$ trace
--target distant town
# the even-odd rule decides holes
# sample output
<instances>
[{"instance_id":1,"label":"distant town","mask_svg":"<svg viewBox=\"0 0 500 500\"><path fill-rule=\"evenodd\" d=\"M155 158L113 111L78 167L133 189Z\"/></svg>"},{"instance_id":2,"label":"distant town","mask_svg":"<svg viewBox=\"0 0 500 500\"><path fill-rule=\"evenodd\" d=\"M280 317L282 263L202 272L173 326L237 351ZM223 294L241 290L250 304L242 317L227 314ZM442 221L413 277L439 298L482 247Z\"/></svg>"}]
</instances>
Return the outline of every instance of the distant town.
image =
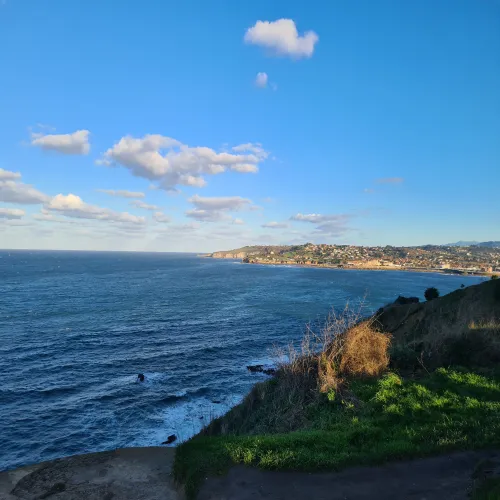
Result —
<instances>
[{"instance_id":1,"label":"distant town","mask_svg":"<svg viewBox=\"0 0 500 500\"><path fill-rule=\"evenodd\" d=\"M244 263L257 264L292 265L337 268L390 270L429 271L463 274L491 274L500 273L500 242L487 242L469 246L461 246L454 244L447 246L438 246L428 245L417 247L396 247L392 246L378 247L369 247L345 245L335 245L307 243L303 245L291 246L248 246L233 250L216 252L207 255L212 258L241 259Z\"/></svg>"}]
</instances>

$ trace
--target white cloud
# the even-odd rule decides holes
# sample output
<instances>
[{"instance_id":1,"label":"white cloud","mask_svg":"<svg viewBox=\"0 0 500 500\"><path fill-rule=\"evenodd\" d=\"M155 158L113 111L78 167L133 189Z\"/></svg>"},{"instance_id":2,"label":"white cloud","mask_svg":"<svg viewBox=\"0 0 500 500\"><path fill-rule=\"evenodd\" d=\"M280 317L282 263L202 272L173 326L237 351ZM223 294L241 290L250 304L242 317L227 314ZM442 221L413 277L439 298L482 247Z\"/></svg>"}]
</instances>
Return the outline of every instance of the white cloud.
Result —
<instances>
[{"instance_id":1,"label":"white cloud","mask_svg":"<svg viewBox=\"0 0 500 500\"><path fill-rule=\"evenodd\" d=\"M320 224L316 227L314 233L318 234L322 234L330 236L339 236L343 235L351 229L345 225L347 221L333 221Z\"/></svg>"},{"instance_id":2,"label":"white cloud","mask_svg":"<svg viewBox=\"0 0 500 500\"><path fill-rule=\"evenodd\" d=\"M69 134L55 134L31 133L31 144L44 150L51 150L70 155L84 155L88 154L90 150L89 137L89 130L80 130Z\"/></svg>"},{"instance_id":3,"label":"white cloud","mask_svg":"<svg viewBox=\"0 0 500 500\"><path fill-rule=\"evenodd\" d=\"M247 209L252 205L252 201L248 199L237 196L229 197L202 197L198 195L195 195L188 199L188 202L192 203L197 209L216 210L220 210L235 211Z\"/></svg>"},{"instance_id":4,"label":"white cloud","mask_svg":"<svg viewBox=\"0 0 500 500\"><path fill-rule=\"evenodd\" d=\"M243 153L247 152L251 153L257 157L261 161L265 159L269 156L269 152L264 149L261 143L245 143L233 147L232 150L239 153Z\"/></svg>"},{"instance_id":5,"label":"white cloud","mask_svg":"<svg viewBox=\"0 0 500 500\"><path fill-rule=\"evenodd\" d=\"M344 214L326 214L326 215L311 213L313 214L306 214L298 213L290 218L291 220L296 221L315 223L334 222L346 222L351 216Z\"/></svg>"},{"instance_id":6,"label":"white cloud","mask_svg":"<svg viewBox=\"0 0 500 500\"><path fill-rule=\"evenodd\" d=\"M353 215L343 214L318 214L314 213L308 214L304 214L298 213L290 218L290 220L315 224L316 226L314 233L331 236L339 236L351 230L346 225Z\"/></svg>"},{"instance_id":7,"label":"white cloud","mask_svg":"<svg viewBox=\"0 0 500 500\"><path fill-rule=\"evenodd\" d=\"M37 221L50 222L66 224L79 224L75 221L74 221L62 218L59 218L53 215L46 210L42 209L41 213L34 214L32 217Z\"/></svg>"},{"instance_id":8,"label":"white cloud","mask_svg":"<svg viewBox=\"0 0 500 500\"><path fill-rule=\"evenodd\" d=\"M200 197L199 195L195 195L187 200L195 206L195 208L185 212L186 216L200 221L209 222L215 222L229 220L232 218L227 214L230 212L253 209L252 201L248 199L237 196L231 197Z\"/></svg>"},{"instance_id":9,"label":"white cloud","mask_svg":"<svg viewBox=\"0 0 500 500\"><path fill-rule=\"evenodd\" d=\"M193 209L185 212L186 216L195 219L199 221L208 222L217 222L230 219L231 218L227 214L220 210Z\"/></svg>"},{"instance_id":10,"label":"white cloud","mask_svg":"<svg viewBox=\"0 0 500 500\"><path fill-rule=\"evenodd\" d=\"M163 223L167 223L171 222L171 218L161 212L156 212L153 214L153 218L156 222Z\"/></svg>"},{"instance_id":11,"label":"white cloud","mask_svg":"<svg viewBox=\"0 0 500 500\"><path fill-rule=\"evenodd\" d=\"M292 19L280 19L273 22L265 21L257 21L255 25L247 30L244 37L244 41L249 44L253 44L267 48L275 55L289 56L293 58L312 57L315 45L319 39L318 35L313 31L308 31L299 36L295 23Z\"/></svg>"},{"instance_id":12,"label":"white cloud","mask_svg":"<svg viewBox=\"0 0 500 500\"><path fill-rule=\"evenodd\" d=\"M9 219L19 219L21 218L25 215L25 211L20 209L16 209L2 208L0 206L0 218Z\"/></svg>"},{"instance_id":13,"label":"white cloud","mask_svg":"<svg viewBox=\"0 0 500 500\"><path fill-rule=\"evenodd\" d=\"M374 191L374 189L370 188L366 188L362 191L365 193L373 193Z\"/></svg>"},{"instance_id":14,"label":"white cloud","mask_svg":"<svg viewBox=\"0 0 500 500\"><path fill-rule=\"evenodd\" d=\"M225 152L217 152L207 147L189 147L172 138L159 135L147 135L142 138L124 137L112 147L108 149L97 163L102 165L111 166L120 165L130 170L133 175L146 178L158 182L160 187L167 190L172 190L178 185L202 187L206 184L203 175L216 175L224 172L228 169L243 173L252 172L257 172L259 164L266 156L249 152L245 154L233 154Z\"/></svg>"},{"instance_id":15,"label":"white cloud","mask_svg":"<svg viewBox=\"0 0 500 500\"><path fill-rule=\"evenodd\" d=\"M233 224L238 225L243 225L245 224L244 220L238 218L234 218L236 219L233 219Z\"/></svg>"},{"instance_id":16,"label":"white cloud","mask_svg":"<svg viewBox=\"0 0 500 500\"><path fill-rule=\"evenodd\" d=\"M265 228L280 229L287 228L289 224L272 221L261 225L261 227Z\"/></svg>"},{"instance_id":17,"label":"white cloud","mask_svg":"<svg viewBox=\"0 0 500 500\"><path fill-rule=\"evenodd\" d=\"M375 181L379 184L399 184L404 182L404 179L400 177L390 177L388 178L380 178Z\"/></svg>"},{"instance_id":18,"label":"white cloud","mask_svg":"<svg viewBox=\"0 0 500 500\"><path fill-rule=\"evenodd\" d=\"M142 201L138 200L130 201L130 205L134 206L141 209L153 211L158 211L162 208L156 205L148 204Z\"/></svg>"},{"instance_id":19,"label":"white cloud","mask_svg":"<svg viewBox=\"0 0 500 500\"><path fill-rule=\"evenodd\" d=\"M142 192L136 192L125 190L115 190L99 189L96 191L101 192L107 194L111 196L121 197L128 198L144 198L145 194Z\"/></svg>"},{"instance_id":20,"label":"white cloud","mask_svg":"<svg viewBox=\"0 0 500 500\"><path fill-rule=\"evenodd\" d=\"M18 172L14 172L10 171L0 168L0 180L11 180L20 179L22 174Z\"/></svg>"},{"instance_id":21,"label":"white cloud","mask_svg":"<svg viewBox=\"0 0 500 500\"><path fill-rule=\"evenodd\" d=\"M263 72L260 72L256 74L255 85L258 87L263 88L267 87L268 81L268 77L267 73Z\"/></svg>"},{"instance_id":22,"label":"white cloud","mask_svg":"<svg viewBox=\"0 0 500 500\"><path fill-rule=\"evenodd\" d=\"M50 198L31 186L23 183L10 180L0 180L0 201L5 202L23 204L40 204L45 202Z\"/></svg>"},{"instance_id":23,"label":"white cloud","mask_svg":"<svg viewBox=\"0 0 500 500\"><path fill-rule=\"evenodd\" d=\"M45 209L52 212L57 212L67 217L83 219L91 219L134 224L145 224L145 218L136 216L125 212L118 212L105 208L85 203L79 196L72 194L65 195L59 194L45 204Z\"/></svg>"},{"instance_id":24,"label":"white cloud","mask_svg":"<svg viewBox=\"0 0 500 500\"><path fill-rule=\"evenodd\" d=\"M257 173L259 168L255 165L251 164L237 164L232 166L231 165L231 170L234 171L241 173Z\"/></svg>"}]
</instances>

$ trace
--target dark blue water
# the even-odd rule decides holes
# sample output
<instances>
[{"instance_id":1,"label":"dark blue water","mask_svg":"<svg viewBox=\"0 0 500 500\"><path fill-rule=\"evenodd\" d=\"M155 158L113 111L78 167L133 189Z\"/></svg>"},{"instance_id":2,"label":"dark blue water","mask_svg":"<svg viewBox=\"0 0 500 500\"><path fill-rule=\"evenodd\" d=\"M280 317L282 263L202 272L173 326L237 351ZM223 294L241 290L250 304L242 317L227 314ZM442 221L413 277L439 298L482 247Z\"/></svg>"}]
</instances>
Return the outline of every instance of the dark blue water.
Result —
<instances>
[{"instance_id":1,"label":"dark blue water","mask_svg":"<svg viewBox=\"0 0 500 500\"><path fill-rule=\"evenodd\" d=\"M283 346L300 338L306 322L324 318L332 306L343 306L346 300L355 300L365 295L368 308L373 310L402 294L422 296L426 287L435 286L443 293L480 282L481 278L447 276L423 273L352 271L247 265L237 262L198 258L192 255L168 254L0 251L0 470L72 454L143 445L158 445L174 432L183 440L198 431L202 424L235 404L262 375L248 373L246 364L269 359L273 345ZM146 383L136 383L138 372L146 374Z\"/></svg>"}]
</instances>

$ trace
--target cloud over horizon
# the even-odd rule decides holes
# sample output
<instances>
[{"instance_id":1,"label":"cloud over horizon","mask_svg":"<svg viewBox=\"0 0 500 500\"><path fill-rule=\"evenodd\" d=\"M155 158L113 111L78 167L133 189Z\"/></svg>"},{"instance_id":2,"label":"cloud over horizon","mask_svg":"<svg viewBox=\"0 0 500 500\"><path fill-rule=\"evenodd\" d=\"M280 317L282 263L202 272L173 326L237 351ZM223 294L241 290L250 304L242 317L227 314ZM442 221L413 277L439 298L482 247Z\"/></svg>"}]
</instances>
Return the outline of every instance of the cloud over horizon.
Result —
<instances>
[{"instance_id":1,"label":"cloud over horizon","mask_svg":"<svg viewBox=\"0 0 500 500\"><path fill-rule=\"evenodd\" d=\"M265 223L261 225L262 228L281 229L288 228L288 224L286 223L273 221L271 222Z\"/></svg>"},{"instance_id":2,"label":"cloud over horizon","mask_svg":"<svg viewBox=\"0 0 500 500\"><path fill-rule=\"evenodd\" d=\"M140 217L124 212L117 212L107 208L103 208L98 206L85 203L79 196L70 193L69 195L58 194L43 206L49 212L55 212L71 218L86 219L93 219L103 221L126 223L140 225L146 222L144 217Z\"/></svg>"},{"instance_id":3,"label":"cloud over horizon","mask_svg":"<svg viewBox=\"0 0 500 500\"><path fill-rule=\"evenodd\" d=\"M233 219L227 212L232 212L246 210L252 210L254 206L251 200L237 196L227 197L202 197L198 195L194 195L187 201L193 204L195 208L186 211L184 215L202 222L218 222ZM240 224L242 222L235 222L241 219L234 219L232 223Z\"/></svg>"},{"instance_id":4,"label":"cloud over horizon","mask_svg":"<svg viewBox=\"0 0 500 500\"><path fill-rule=\"evenodd\" d=\"M20 209L16 209L6 208L0 207L0 218L9 219L20 219L25 215L25 211Z\"/></svg>"},{"instance_id":5,"label":"cloud over horizon","mask_svg":"<svg viewBox=\"0 0 500 500\"><path fill-rule=\"evenodd\" d=\"M317 225L312 233L317 234L321 234L327 236L341 236L352 229L346 225L352 219L353 215L345 214L317 214L315 213L307 214L298 213L290 218L290 220L298 222L304 222Z\"/></svg>"}]
</instances>

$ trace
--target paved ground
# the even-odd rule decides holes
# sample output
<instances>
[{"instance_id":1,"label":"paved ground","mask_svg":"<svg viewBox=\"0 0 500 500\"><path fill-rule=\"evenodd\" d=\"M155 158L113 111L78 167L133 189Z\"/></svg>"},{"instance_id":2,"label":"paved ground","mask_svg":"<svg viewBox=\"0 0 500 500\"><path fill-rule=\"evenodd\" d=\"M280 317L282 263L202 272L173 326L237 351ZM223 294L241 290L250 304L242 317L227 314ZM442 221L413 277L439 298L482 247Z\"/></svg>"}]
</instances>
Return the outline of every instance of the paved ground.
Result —
<instances>
[{"instance_id":1,"label":"paved ground","mask_svg":"<svg viewBox=\"0 0 500 500\"><path fill-rule=\"evenodd\" d=\"M472 475L477 465L489 459L498 464L500 453L481 452L481 453L467 452L412 461L400 462L374 467L354 467L338 473L301 473L264 471L240 466L232 468L227 476L208 479L201 489L198 500L337 500L466 500L473 484Z\"/></svg>"},{"instance_id":2,"label":"paved ground","mask_svg":"<svg viewBox=\"0 0 500 500\"><path fill-rule=\"evenodd\" d=\"M41 500L46 499L55 500L178 500L178 494L171 483L170 472L175 450L172 448L160 447L122 449L114 451L75 456L0 473L0 500Z\"/></svg>"}]
</instances>

